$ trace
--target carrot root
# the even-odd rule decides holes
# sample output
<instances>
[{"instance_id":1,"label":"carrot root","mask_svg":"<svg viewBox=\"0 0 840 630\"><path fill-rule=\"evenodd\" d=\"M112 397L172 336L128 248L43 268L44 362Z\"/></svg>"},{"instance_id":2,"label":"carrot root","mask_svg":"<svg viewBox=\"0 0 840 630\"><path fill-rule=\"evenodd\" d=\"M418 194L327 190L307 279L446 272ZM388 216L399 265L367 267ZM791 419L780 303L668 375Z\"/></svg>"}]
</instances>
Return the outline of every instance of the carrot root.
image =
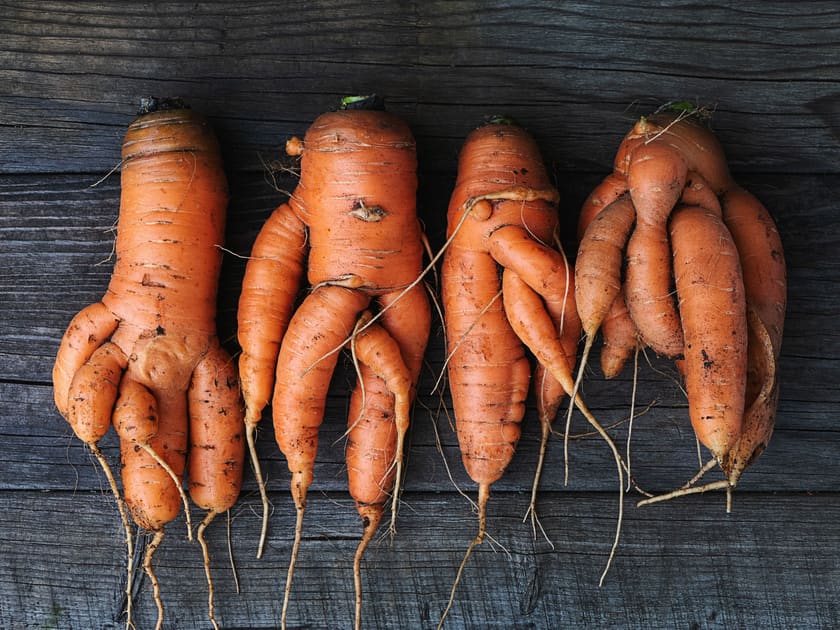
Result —
<instances>
[{"instance_id":1,"label":"carrot root","mask_svg":"<svg viewBox=\"0 0 840 630\"><path fill-rule=\"evenodd\" d=\"M361 571L361 561L366 550L372 540L382 518L383 514L383 507L379 505L356 506L363 521L363 535L355 552L353 565L355 594L355 606L354 629L360 630L361 626L362 596Z\"/></svg>"},{"instance_id":2,"label":"carrot root","mask_svg":"<svg viewBox=\"0 0 840 630\"><path fill-rule=\"evenodd\" d=\"M107 461L96 444L88 445L102 468L108 482L111 491L116 501L122 524L126 535L127 553L126 606L126 628L133 628L132 613L133 591L134 540L127 510L118 488L114 475Z\"/></svg>"},{"instance_id":3,"label":"carrot root","mask_svg":"<svg viewBox=\"0 0 840 630\"><path fill-rule=\"evenodd\" d=\"M262 520L260 534L256 556L259 560L262 557L267 534L269 515L270 510L269 506L269 502L259 460L256 449L255 437L256 427L256 422L251 419L246 418L245 424L246 428L246 438L250 459L260 495L262 506Z\"/></svg>"},{"instance_id":4,"label":"carrot root","mask_svg":"<svg viewBox=\"0 0 840 630\"><path fill-rule=\"evenodd\" d=\"M469 545L462 560L458 570L451 590L450 597L437 626L437 630L441 630L446 618L454 603L455 595L460 581L467 563L475 547L483 543L486 533L486 510L490 492L490 484L484 483L479 485L478 498L477 502L478 510L478 532Z\"/></svg>"},{"instance_id":5,"label":"carrot root","mask_svg":"<svg viewBox=\"0 0 840 630\"><path fill-rule=\"evenodd\" d=\"M704 493L708 491L722 489L731 489L731 485L728 480L722 480L713 482L700 486L683 487L670 492L644 499L636 504L639 507L670 500L686 495Z\"/></svg>"},{"instance_id":6,"label":"carrot root","mask_svg":"<svg viewBox=\"0 0 840 630\"><path fill-rule=\"evenodd\" d=\"M162 542L164 537L164 529L155 530L151 543L147 546L143 561L143 567L153 587L153 597L158 613L155 630L161 630L163 623L164 615L164 611L159 582L152 566L152 562L154 554Z\"/></svg>"},{"instance_id":7,"label":"carrot root","mask_svg":"<svg viewBox=\"0 0 840 630\"><path fill-rule=\"evenodd\" d=\"M306 504L306 488L302 487L302 482L295 483L294 475L292 485L295 502L296 514L295 532L292 549L290 557L284 591L283 603L281 615L281 626L282 630L286 630L288 608L290 600L291 588L298 554L302 537L303 522Z\"/></svg>"},{"instance_id":8,"label":"carrot root","mask_svg":"<svg viewBox=\"0 0 840 630\"><path fill-rule=\"evenodd\" d=\"M536 509L537 495L549 439L551 434L551 422L549 418L541 417L541 435L537 466L535 471L529 506L523 519L523 523L531 516L532 527L534 536L536 539L536 531L538 526L544 532L537 516ZM546 538L553 549L554 545Z\"/></svg>"}]
</instances>

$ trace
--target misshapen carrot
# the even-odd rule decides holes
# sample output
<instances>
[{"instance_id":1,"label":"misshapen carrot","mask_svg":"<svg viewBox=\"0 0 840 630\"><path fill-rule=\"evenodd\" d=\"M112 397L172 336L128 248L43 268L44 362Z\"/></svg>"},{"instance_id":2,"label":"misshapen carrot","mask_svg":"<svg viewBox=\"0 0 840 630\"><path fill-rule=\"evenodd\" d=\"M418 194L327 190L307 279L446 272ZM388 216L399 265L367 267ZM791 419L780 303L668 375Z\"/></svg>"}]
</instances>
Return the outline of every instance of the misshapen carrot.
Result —
<instances>
[{"instance_id":1,"label":"misshapen carrot","mask_svg":"<svg viewBox=\"0 0 840 630\"><path fill-rule=\"evenodd\" d=\"M181 479L187 454L188 410L187 391L195 368L217 342L215 320L216 294L228 192L218 145L206 121L177 101L151 99L143 103L141 114L129 127L123 144L120 211L115 248L116 261L109 287L100 304L84 310L71 324L56 359L56 399L59 410L67 409L71 424L78 427L93 424L108 428L121 378L146 389L154 398L158 427L153 437L145 430L148 447L167 463L168 472L133 439L121 440L125 501L136 523L156 534L143 562L152 582L159 613L158 628L164 617L158 584L151 567L151 557L163 537L163 526L177 516L181 506L180 491L170 473ZM86 377L84 363L106 352L113 356L104 380ZM125 400L119 412L138 418L145 412L150 398L140 395ZM61 400L78 401L101 389L104 395L95 394L86 412Z\"/></svg>"},{"instance_id":2,"label":"misshapen carrot","mask_svg":"<svg viewBox=\"0 0 840 630\"><path fill-rule=\"evenodd\" d=\"M746 294L748 300L766 326L773 344L774 355L779 359L786 308L786 266L782 242L774 220L761 202L750 192L734 183L722 197L723 219L735 242L741 260Z\"/></svg>"},{"instance_id":3,"label":"misshapen carrot","mask_svg":"<svg viewBox=\"0 0 840 630\"><path fill-rule=\"evenodd\" d=\"M586 340L581 366L582 371L596 334L622 290L622 264L626 243L636 218L635 208L629 196L625 194L619 197L592 219L586 228L580 242L576 261L575 278L576 302Z\"/></svg>"},{"instance_id":4,"label":"misshapen carrot","mask_svg":"<svg viewBox=\"0 0 840 630\"><path fill-rule=\"evenodd\" d=\"M303 141L293 139L287 143L287 153L301 156L301 178L287 205L281 207L267 223L247 267L238 317L241 331L243 389L250 426L256 423L271 390L275 437L292 473L291 488L297 511L296 529L286 582L281 623L285 627L296 557L300 544L307 491L312 482L319 427L323 419L324 402L339 351L352 336L365 333L357 325L360 315L371 307L382 334L387 334L399 351L390 355L390 370L364 366L362 380L370 389L372 402L400 407L391 445L394 489L380 485L387 480L372 474L353 484L354 496L369 496L361 485L377 482L372 490L398 493L407 421L405 394L397 402L388 382L384 387L375 379L406 369L409 376L408 400L413 398L431 323L428 299L418 282L422 271L422 233L416 214L416 166L415 143L408 126L396 116L376 109L346 108L320 116L312 123ZM304 268L312 290L295 312L293 307ZM370 518L363 515L366 539L372 534Z\"/></svg>"},{"instance_id":5,"label":"misshapen carrot","mask_svg":"<svg viewBox=\"0 0 840 630\"><path fill-rule=\"evenodd\" d=\"M628 188L637 212L637 225L628 243L628 255L626 300L630 314L644 342L660 354L674 358L682 352L682 336L678 313L673 300L669 269L670 253L668 245L667 222L672 209L683 194L690 171L707 181L714 194L721 194L729 185L731 181L720 143L697 117L684 111L665 110L639 120L623 141L616 156L616 169L627 177Z\"/></svg>"},{"instance_id":6,"label":"misshapen carrot","mask_svg":"<svg viewBox=\"0 0 840 630\"><path fill-rule=\"evenodd\" d=\"M508 120L496 119L470 133L461 151L457 180L448 209L448 241L442 273L442 293L449 354L448 373L462 458L466 471L478 485L479 528L462 561L441 624L450 610L460 576L473 548L485 539L486 507L490 485L500 478L513 455L519 437L530 370L522 342L535 354L549 375L567 392L573 392L572 370L577 356L562 343L569 327L579 333L579 321L574 308L574 270L553 246L556 234L558 194L550 182L532 136ZM515 298L508 290L530 296L537 313L524 309L510 310ZM529 330L541 330L541 334L525 334ZM586 410L578 396L575 403ZM546 411L554 402L546 401Z\"/></svg>"},{"instance_id":7,"label":"misshapen carrot","mask_svg":"<svg viewBox=\"0 0 840 630\"><path fill-rule=\"evenodd\" d=\"M680 490L643 500L640 505L713 489L727 489L727 498L745 468L763 451L772 431L778 399L778 363L784 317L786 284L783 249L774 222L759 201L732 180L721 145L708 126L706 112L678 102L639 120L620 144L614 162L615 173L625 176L637 213L637 223L628 242L625 291L630 314L644 342L663 354L673 356L686 381L691 419L699 440L711 450L714 457ZM718 464L728 478L700 486L695 482ZM680 308L674 310L669 294L672 278L676 285ZM632 326L612 326L628 339L632 336ZM641 307L657 303L662 305L646 312ZM622 306L617 301L612 307L618 315ZM613 359L606 346L602 357ZM674 261L666 260L669 247ZM625 360L616 355L616 365Z\"/></svg>"},{"instance_id":8,"label":"misshapen carrot","mask_svg":"<svg viewBox=\"0 0 840 630\"><path fill-rule=\"evenodd\" d=\"M359 364L359 381L352 395L348 424L346 455L349 490L363 523L364 531L354 559L354 581L356 593L355 628L361 628L362 593L361 588L361 559L382 517L385 502L390 498L393 504L399 499L396 492L391 493L396 473L396 453L403 447L398 436L404 435L408 425L414 377L402 358L399 345L383 326L369 323L373 315L367 311L359 319L351 345L353 353Z\"/></svg>"},{"instance_id":9,"label":"misshapen carrot","mask_svg":"<svg viewBox=\"0 0 840 630\"><path fill-rule=\"evenodd\" d=\"M629 193L636 211L636 225L627 243L626 298L628 309L643 341L658 353L672 358L682 353L683 341L679 318L672 295L670 267L670 252L667 230L667 223L672 209L680 197L685 186L688 168L683 156L666 144L655 140L648 143L642 143L632 152L627 175Z\"/></svg>"},{"instance_id":10,"label":"misshapen carrot","mask_svg":"<svg viewBox=\"0 0 840 630\"><path fill-rule=\"evenodd\" d=\"M627 359L640 345L638 331L628 312L624 294L625 288L623 279L626 242L635 222L635 208L629 195L625 176L615 170L589 195L581 210L578 225L579 244L575 272L576 297L586 339L577 379L581 379L595 335L600 330L602 334L601 367L606 378L612 378L618 375ZM595 212L591 199L613 199L607 204L599 203Z\"/></svg>"}]
</instances>

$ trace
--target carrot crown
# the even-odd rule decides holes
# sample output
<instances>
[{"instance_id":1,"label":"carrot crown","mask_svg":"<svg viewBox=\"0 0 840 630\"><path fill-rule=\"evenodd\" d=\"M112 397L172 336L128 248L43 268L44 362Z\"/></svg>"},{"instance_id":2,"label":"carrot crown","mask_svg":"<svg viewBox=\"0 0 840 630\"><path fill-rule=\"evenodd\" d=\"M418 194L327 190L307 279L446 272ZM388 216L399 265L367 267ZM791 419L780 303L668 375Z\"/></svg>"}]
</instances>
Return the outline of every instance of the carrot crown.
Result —
<instances>
[{"instance_id":1,"label":"carrot crown","mask_svg":"<svg viewBox=\"0 0 840 630\"><path fill-rule=\"evenodd\" d=\"M660 106L653 115L662 113L671 114L677 116L682 119L692 117L698 122L708 127L712 116L712 108L709 106L697 105L688 100L681 100L667 102Z\"/></svg>"},{"instance_id":2,"label":"carrot crown","mask_svg":"<svg viewBox=\"0 0 840 630\"><path fill-rule=\"evenodd\" d=\"M185 109L189 109L189 105L184 102L180 97L171 97L161 98L153 96L141 97L138 111L138 115L143 115L159 111Z\"/></svg>"},{"instance_id":3,"label":"carrot crown","mask_svg":"<svg viewBox=\"0 0 840 630\"><path fill-rule=\"evenodd\" d=\"M369 110L382 111L385 109L384 98L376 94L369 95L360 95L346 96L340 100L339 110Z\"/></svg>"},{"instance_id":4,"label":"carrot crown","mask_svg":"<svg viewBox=\"0 0 840 630\"><path fill-rule=\"evenodd\" d=\"M500 125L519 126L515 119L511 117L503 115L493 115L485 117L484 125Z\"/></svg>"}]
</instances>

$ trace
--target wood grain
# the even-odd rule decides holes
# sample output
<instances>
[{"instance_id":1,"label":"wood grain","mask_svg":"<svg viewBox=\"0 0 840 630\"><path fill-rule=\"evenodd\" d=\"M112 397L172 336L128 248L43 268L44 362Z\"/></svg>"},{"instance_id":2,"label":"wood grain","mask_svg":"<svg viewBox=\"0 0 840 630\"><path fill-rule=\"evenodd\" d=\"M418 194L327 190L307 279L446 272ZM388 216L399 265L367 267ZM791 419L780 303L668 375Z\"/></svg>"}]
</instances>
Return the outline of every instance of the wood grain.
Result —
<instances>
[{"instance_id":1,"label":"wood grain","mask_svg":"<svg viewBox=\"0 0 840 630\"><path fill-rule=\"evenodd\" d=\"M517 517L528 507L526 494L499 492L490 503L489 527L496 544L485 543L471 559L448 627L530 628L577 627L756 627L830 627L838 616L835 587L840 575L840 556L835 545L838 505L833 495L751 494L743 498L732 516L708 507L704 498L628 512L623 544L604 587L597 586L614 528L614 497L602 494L545 493L542 523L555 548ZM118 628L123 582L121 528L108 496L91 493L53 493L47 501L42 494L3 495L0 526L8 534L0 544L0 587L4 594L0 619L1 627ZM393 547L386 538L375 541L368 553L363 574L366 625L376 628L433 627L445 604L453 574L473 530L469 505L434 494L412 495L412 516L403 520ZM216 588L217 615L224 628L275 628L280 614L279 598L294 517L288 497L271 494L275 508L265 558L252 558L260 521L247 509L236 509L230 532L241 591L237 593L228 558L224 518L208 530ZM350 562L359 531L352 503L343 496L312 494L307 511L308 532L302 544L289 620L290 628L347 628L354 608ZM174 522L155 562L168 612L167 629L206 628L203 579L198 547L184 540L180 522ZM148 582L139 576L135 610L139 627L153 627L155 617ZM787 544L790 513L798 513L797 544ZM35 550L41 559L32 565Z\"/></svg>"},{"instance_id":2,"label":"wood grain","mask_svg":"<svg viewBox=\"0 0 840 630\"><path fill-rule=\"evenodd\" d=\"M564 246L574 253L574 229L581 200L609 170L614 149L635 118L669 99L685 98L715 107L714 123L740 182L764 201L778 222L788 261L788 311L782 353L781 399L776 430L767 452L748 470L734 496L734 513L725 515L723 495L711 494L639 510L629 495L622 544L604 587L596 586L614 533L617 502L614 464L602 441L589 436L571 442L571 483L563 486L561 441L552 442L537 509L549 543L524 522L539 432L530 400L518 453L489 500L489 541L471 559L446 628L830 628L840 626L840 553L837 544L840 431L840 337L837 326L840 267L840 9L835 2L625 3L477 0L366 3L319 0L310 3L216 2L192 3L0 2L0 424L0 600L0 628L122 628L125 548L117 512L99 469L53 406L50 374L59 339L73 314L103 294L108 282L119 197L119 173L97 182L118 164L121 139L142 95L179 95L209 116L220 137L232 189L219 303L219 335L235 353L235 311L246 257L263 222L295 182L281 158L282 144L345 94L378 92L412 125L418 140L420 174L419 211L434 249L443 244L445 212L462 138L488 114L510 114L536 135L560 192ZM463 468L450 422L451 400L432 389L445 357L439 323L435 326L415 409L397 537L378 539L367 553L363 574L366 628L433 628L444 607L458 563L477 525L467 497L476 493ZM290 628L350 628L353 603L351 568L361 524L346 491L342 441L352 369L344 359L330 391L290 611ZM294 518L286 468L266 420L257 442L274 508L265 558L255 560L259 504L251 474L232 516L231 537L242 592L238 592L228 565L224 517L209 528L219 620L225 628L277 628ZM632 466L638 485L653 491L671 490L692 475L698 464L684 398L666 361L641 361L638 406L652 405L633 427ZM171 525L156 562L167 610L167 629L209 628L199 549L183 539L182 517ZM631 374L606 383L594 367L583 391L590 406L605 423L619 422L627 415ZM137 628L153 628L155 613L146 579L138 578ZM118 447L113 432L101 443L106 457L117 467ZM624 422L612 430L622 446L629 430ZM573 432L589 430L576 416Z\"/></svg>"},{"instance_id":3,"label":"wood grain","mask_svg":"<svg viewBox=\"0 0 840 630\"><path fill-rule=\"evenodd\" d=\"M5 88L0 96L0 172L105 172L119 161L118 142L142 94L178 95L198 106L216 121L233 169L259 168L259 154L269 155L343 95L375 91L387 96L393 110L406 117L417 131L425 167L451 171L461 139L488 114L507 113L535 132L550 160L570 169L603 169L611 162L613 144L628 130L633 118L668 100L688 98L717 109L716 126L738 171L836 172L840 166L840 148L837 143L840 57L840 17L834 2L751 2L703 6L678 2L602 5L592 2L555 3L549 0L522 5L511 0L365 3L321 0L304 4L247 2L124 6L105 2L2 3L0 57Z\"/></svg>"}]
</instances>

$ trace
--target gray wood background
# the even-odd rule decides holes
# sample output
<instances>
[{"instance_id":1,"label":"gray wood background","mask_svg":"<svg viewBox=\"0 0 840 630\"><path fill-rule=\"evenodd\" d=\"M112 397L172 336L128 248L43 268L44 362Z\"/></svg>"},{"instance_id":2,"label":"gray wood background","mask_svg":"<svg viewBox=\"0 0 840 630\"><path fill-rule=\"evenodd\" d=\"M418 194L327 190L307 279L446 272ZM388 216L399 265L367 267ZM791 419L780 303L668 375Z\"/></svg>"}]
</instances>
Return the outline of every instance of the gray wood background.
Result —
<instances>
[{"instance_id":1,"label":"gray wood background","mask_svg":"<svg viewBox=\"0 0 840 630\"><path fill-rule=\"evenodd\" d=\"M473 554L447 624L448 628L831 628L840 626L839 495L840 339L835 328L840 307L840 6L835 2L510 2L225 2L212 3L0 2L0 459L0 628L121 628L125 549L117 512L96 464L53 407L50 374L60 336L73 314L101 296L107 284L119 192L118 175L92 186L118 163L121 138L142 95L179 95L210 117L221 139L232 188L227 247L246 255L262 222L283 196L268 184L263 163L279 157L284 141L346 94L379 92L416 130L420 163L420 211L434 246L442 243L443 219L461 141L488 114L509 113L535 134L561 191L564 235L571 247L578 205L610 167L612 154L634 118L668 100L685 98L716 108L714 123L739 180L759 196L777 218L789 265L789 304L782 359L782 392L776 432L768 450L742 480L729 516L719 493L638 509L629 495L621 545L604 586L597 585L612 540L617 504L614 463L601 441L587 437L572 442L570 484L563 486L561 443L553 440L538 506L545 537L523 522L539 440L534 406L529 407L518 454L491 496L488 527L493 539ZM397 538L376 540L363 566L366 628L434 628L446 602L458 563L475 529L475 516L461 491L473 496L448 418L449 398L430 391L444 358L439 323L435 327L415 413ZM353 608L352 557L361 527L346 490L341 439L351 373L344 365L331 391L289 614L291 628L350 628ZM255 486L249 474L240 501L229 516L239 590L228 562L226 520L220 517L208 532L215 566L217 618L225 628L277 627L294 520L285 464L267 430L258 442L273 506L267 550L261 561L254 557L260 521ZM633 430L633 467L640 486L666 491L692 476L698 460L682 394L667 363L641 364L638 404L654 403ZM185 541L181 522L174 522L156 561L167 611L166 628L208 628L199 547ZM608 422L627 416L630 373L607 385L595 368L585 385L588 402ZM227 255L219 300L219 327L228 347L235 352L235 308L244 262ZM149 582L138 577L136 603L138 628L154 627ZM109 461L118 465L117 440L110 434L102 444ZM626 439L625 425L613 429L617 441Z\"/></svg>"}]
</instances>

